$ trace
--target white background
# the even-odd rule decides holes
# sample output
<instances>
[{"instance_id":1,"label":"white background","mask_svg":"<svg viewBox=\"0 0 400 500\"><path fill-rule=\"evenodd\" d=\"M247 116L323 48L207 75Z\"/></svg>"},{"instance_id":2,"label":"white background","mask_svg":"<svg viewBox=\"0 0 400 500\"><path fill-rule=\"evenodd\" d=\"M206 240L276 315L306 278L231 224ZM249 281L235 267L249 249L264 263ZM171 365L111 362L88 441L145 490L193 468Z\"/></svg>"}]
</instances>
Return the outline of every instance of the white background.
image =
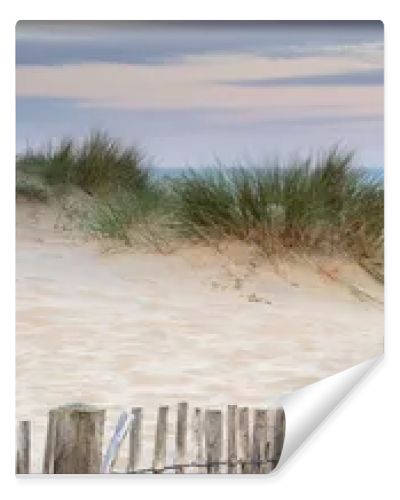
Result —
<instances>
[{"instance_id":1,"label":"white background","mask_svg":"<svg viewBox=\"0 0 400 500\"><path fill-rule=\"evenodd\" d=\"M1 161L2 175L0 205L2 250L1 267L1 411L0 472L2 476L0 494L2 498L59 499L88 496L91 500L115 498L120 495L132 499L149 496L183 498L229 498L318 499L400 499L399 431L400 427L399 399L400 385L398 350L400 333L398 317L400 302L397 283L399 276L399 219L400 179L399 73L400 21L395 8L396 2L345 1L325 2L320 1L266 2L245 0L238 7L231 1L145 1L143 5L113 0L109 2L77 1L60 2L31 0L2 4L0 37L1 91ZM324 422L292 457L280 472L271 476L161 476L55 477L34 476L16 479L14 475L14 402L15 378L14 351L15 272L14 207L15 113L15 23L20 19L365 19L383 20L385 25L385 113L386 265L386 314L385 361L372 371L328 419Z\"/></svg>"}]
</instances>

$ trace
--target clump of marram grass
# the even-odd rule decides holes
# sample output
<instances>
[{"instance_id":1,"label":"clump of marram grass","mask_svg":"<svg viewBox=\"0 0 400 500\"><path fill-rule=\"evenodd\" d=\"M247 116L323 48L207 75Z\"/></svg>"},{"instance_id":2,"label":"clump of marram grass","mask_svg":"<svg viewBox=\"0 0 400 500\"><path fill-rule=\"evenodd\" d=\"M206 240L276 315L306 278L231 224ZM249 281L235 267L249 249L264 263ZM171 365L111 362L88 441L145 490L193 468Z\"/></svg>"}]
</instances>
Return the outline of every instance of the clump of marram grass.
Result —
<instances>
[{"instance_id":1,"label":"clump of marram grass","mask_svg":"<svg viewBox=\"0 0 400 500\"><path fill-rule=\"evenodd\" d=\"M123 241L127 244L130 244L129 231L133 218L133 210L131 197L125 192L123 192L108 198L96 201L93 207L86 225L90 232L103 236Z\"/></svg>"},{"instance_id":2,"label":"clump of marram grass","mask_svg":"<svg viewBox=\"0 0 400 500\"><path fill-rule=\"evenodd\" d=\"M86 227L90 232L100 236L119 240L128 245L135 243L146 244L156 248L164 253L170 245L171 236L175 239L173 216L173 201L166 186L159 182L154 181L148 183L145 188L135 191L120 190L107 196L97 197L86 222Z\"/></svg>"},{"instance_id":3,"label":"clump of marram grass","mask_svg":"<svg viewBox=\"0 0 400 500\"><path fill-rule=\"evenodd\" d=\"M46 151L35 152L29 149L25 154L19 156L17 160L17 170L31 175L38 176L51 186L77 186L89 194L113 192L118 189L133 190L142 188L148 182L149 172L143 154L135 147L125 148L117 140L110 138L106 133L94 132L80 144L70 139L64 139L56 147L48 147Z\"/></svg>"},{"instance_id":4,"label":"clump of marram grass","mask_svg":"<svg viewBox=\"0 0 400 500\"><path fill-rule=\"evenodd\" d=\"M17 197L22 197L26 199L31 201L46 202L49 197L49 192L45 185L34 179L27 177L21 176L16 177L16 185L15 185Z\"/></svg>"},{"instance_id":5,"label":"clump of marram grass","mask_svg":"<svg viewBox=\"0 0 400 500\"><path fill-rule=\"evenodd\" d=\"M43 182L50 186L63 185L69 184L74 164L73 148L73 144L71 140L63 139L58 146L52 147L49 145L45 151L34 151L30 149L23 154L18 156L17 161L17 173L22 172L23 174L38 178Z\"/></svg>"},{"instance_id":6,"label":"clump of marram grass","mask_svg":"<svg viewBox=\"0 0 400 500\"><path fill-rule=\"evenodd\" d=\"M202 170L189 170L173 185L179 208L177 213L182 225L189 234L210 238L235 238L257 244L270 254L290 250L334 252L347 252L359 260L372 258L383 243L383 212L384 194L382 182L368 177L364 171L352 167L352 155L334 148L324 155L302 161L295 161L286 166L273 165L260 168L248 167L224 168L220 167Z\"/></svg>"}]
</instances>

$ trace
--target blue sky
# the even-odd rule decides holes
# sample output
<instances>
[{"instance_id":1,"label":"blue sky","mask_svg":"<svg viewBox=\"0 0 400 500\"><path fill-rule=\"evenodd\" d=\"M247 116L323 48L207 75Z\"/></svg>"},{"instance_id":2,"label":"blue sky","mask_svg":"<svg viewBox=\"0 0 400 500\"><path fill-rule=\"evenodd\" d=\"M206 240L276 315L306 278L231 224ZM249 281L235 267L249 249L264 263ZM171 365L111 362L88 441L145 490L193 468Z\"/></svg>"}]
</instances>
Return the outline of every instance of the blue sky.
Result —
<instances>
[{"instance_id":1,"label":"blue sky","mask_svg":"<svg viewBox=\"0 0 400 500\"><path fill-rule=\"evenodd\" d=\"M56 22L21 21L16 26L16 77L17 151L23 150L27 145L38 146L65 136L82 137L95 128L105 130L127 143L134 143L146 151L158 166L207 165L217 157L226 162L243 159L259 159L270 156L304 153L338 143L356 150L359 162L367 166L383 166L383 25L379 22Z\"/></svg>"}]
</instances>

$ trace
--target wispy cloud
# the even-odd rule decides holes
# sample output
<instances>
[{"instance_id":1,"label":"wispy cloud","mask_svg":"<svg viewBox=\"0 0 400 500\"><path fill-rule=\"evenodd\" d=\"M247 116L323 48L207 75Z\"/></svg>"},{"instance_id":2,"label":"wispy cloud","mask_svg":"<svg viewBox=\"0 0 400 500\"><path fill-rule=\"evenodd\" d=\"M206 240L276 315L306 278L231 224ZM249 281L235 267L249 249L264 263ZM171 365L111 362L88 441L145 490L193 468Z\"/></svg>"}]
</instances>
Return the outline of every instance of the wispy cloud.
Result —
<instances>
[{"instance_id":1,"label":"wispy cloud","mask_svg":"<svg viewBox=\"0 0 400 500\"><path fill-rule=\"evenodd\" d=\"M161 64L178 61L189 56L196 56L218 54L249 54L277 58L289 58L333 52L342 47L348 51L365 44L372 45L382 40L383 26L380 22L334 21L316 22L276 22L272 21L256 22L216 22L94 22L85 21L67 22L38 22L22 21L17 24L16 33L16 61L18 65L48 65L79 64L85 62L96 62L134 64Z\"/></svg>"},{"instance_id":2,"label":"wispy cloud","mask_svg":"<svg viewBox=\"0 0 400 500\"><path fill-rule=\"evenodd\" d=\"M26 66L17 68L16 79L17 96L35 97L65 97L78 99L90 106L126 108L153 108L157 109L180 108L237 108L250 111L265 110L277 107L281 109L290 108L293 112L301 105L323 105L327 103L358 109L360 113L375 112L381 106L383 96L382 89L354 84L344 92L326 85L326 78L331 78L332 68L338 73L351 73L351 68L372 73L379 70L372 65L341 57L322 58L312 57L288 60L282 59L277 61L253 55L229 56L216 55L188 59L179 63L164 65L89 64L57 66ZM276 79L283 84L263 85L257 83ZM310 81L311 76L320 82L320 86L303 84ZM220 81L239 82L235 85L220 85ZM304 83L294 87L287 84L294 81ZM245 73L247 80L241 78Z\"/></svg>"},{"instance_id":3,"label":"wispy cloud","mask_svg":"<svg viewBox=\"0 0 400 500\"><path fill-rule=\"evenodd\" d=\"M377 70L372 70L352 72L314 75L308 75L274 78L258 79L227 80L219 82L225 85L231 85L243 87L300 87L343 86L370 86L383 85L384 81L384 74L382 68Z\"/></svg>"}]
</instances>

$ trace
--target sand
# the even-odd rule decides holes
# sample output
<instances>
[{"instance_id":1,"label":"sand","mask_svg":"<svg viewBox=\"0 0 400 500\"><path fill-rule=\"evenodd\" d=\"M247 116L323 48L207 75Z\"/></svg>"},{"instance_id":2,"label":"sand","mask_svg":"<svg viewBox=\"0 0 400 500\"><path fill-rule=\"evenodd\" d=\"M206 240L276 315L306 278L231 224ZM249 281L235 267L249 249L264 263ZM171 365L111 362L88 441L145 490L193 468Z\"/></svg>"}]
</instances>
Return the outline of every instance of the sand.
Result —
<instances>
[{"instance_id":1,"label":"sand","mask_svg":"<svg viewBox=\"0 0 400 500\"><path fill-rule=\"evenodd\" d=\"M17 203L17 269L16 270L17 389L16 404L17 419L31 419L33 428L33 471L40 472L44 443L47 412L50 408L69 402L97 403L108 408L107 437L121 409L139 405L145 408L145 445L150 449L153 440L155 412L158 405L186 400L192 405L221 407L229 403L263 407L267 402L380 354L383 348L383 288L355 265L338 259L316 259L272 264L251 247L229 242L216 249L198 245L183 247L165 256L150 249L122 248L105 251L104 246L62 226L56 211L33 203ZM174 416L171 415L170 432L172 437Z\"/></svg>"}]
</instances>

